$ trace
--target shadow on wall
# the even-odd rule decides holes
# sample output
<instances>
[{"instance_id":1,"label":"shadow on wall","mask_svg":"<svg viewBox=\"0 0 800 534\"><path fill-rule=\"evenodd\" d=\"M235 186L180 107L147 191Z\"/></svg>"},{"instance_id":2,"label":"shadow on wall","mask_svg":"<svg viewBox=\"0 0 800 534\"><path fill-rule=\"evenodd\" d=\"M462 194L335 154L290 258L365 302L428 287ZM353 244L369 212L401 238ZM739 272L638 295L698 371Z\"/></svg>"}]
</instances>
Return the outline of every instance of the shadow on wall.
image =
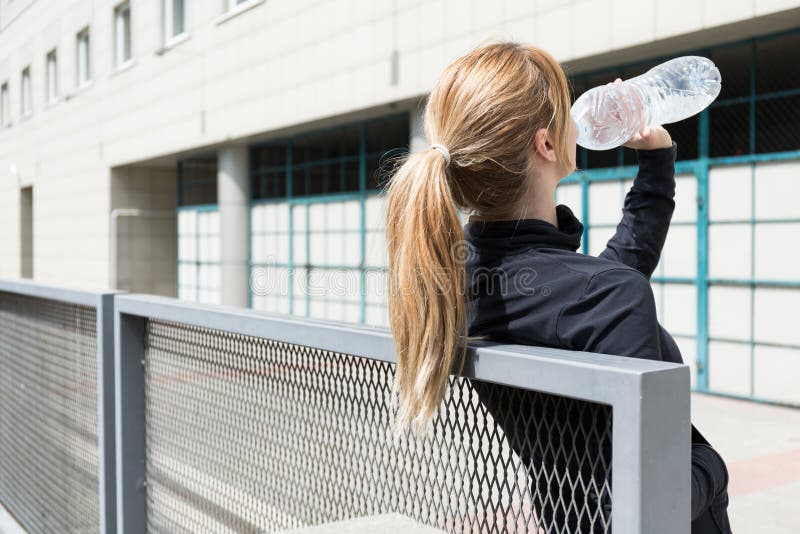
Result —
<instances>
[{"instance_id":1,"label":"shadow on wall","mask_svg":"<svg viewBox=\"0 0 800 534\"><path fill-rule=\"evenodd\" d=\"M127 166L112 169L111 185L110 242L110 284L112 288L131 292L152 294L174 297L177 293L177 241L176 232L177 166Z\"/></svg>"}]
</instances>

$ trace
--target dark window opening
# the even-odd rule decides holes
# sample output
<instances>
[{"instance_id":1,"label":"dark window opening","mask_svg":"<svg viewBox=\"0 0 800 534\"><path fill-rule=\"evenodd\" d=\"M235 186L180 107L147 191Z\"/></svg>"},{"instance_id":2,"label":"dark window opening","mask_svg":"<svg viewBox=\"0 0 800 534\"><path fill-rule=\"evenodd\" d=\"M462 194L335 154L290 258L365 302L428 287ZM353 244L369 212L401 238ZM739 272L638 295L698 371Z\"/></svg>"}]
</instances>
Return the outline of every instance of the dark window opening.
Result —
<instances>
[{"instance_id":1,"label":"dark window opening","mask_svg":"<svg viewBox=\"0 0 800 534\"><path fill-rule=\"evenodd\" d=\"M800 150L800 94L790 97L757 101L755 109L755 150L759 153Z\"/></svg>"},{"instance_id":2,"label":"dark window opening","mask_svg":"<svg viewBox=\"0 0 800 534\"><path fill-rule=\"evenodd\" d=\"M33 278L33 187L27 187L20 190L20 277L29 279Z\"/></svg>"},{"instance_id":3,"label":"dark window opening","mask_svg":"<svg viewBox=\"0 0 800 534\"><path fill-rule=\"evenodd\" d=\"M761 94L800 89L800 74L797 69L800 64L800 33L796 33L763 40L756 43L755 47L756 61L756 81L755 86L756 94Z\"/></svg>"},{"instance_id":4,"label":"dark window opening","mask_svg":"<svg viewBox=\"0 0 800 534\"><path fill-rule=\"evenodd\" d=\"M709 153L711 157L744 155L750 153L749 144L749 115L750 103L711 107L710 112L710 138Z\"/></svg>"},{"instance_id":5,"label":"dark window opening","mask_svg":"<svg viewBox=\"0 0 800 534\"><path fill-rule=\"evenodd\" d=\"M752 46L749 42L741 45L723 47L711 51L710 58L720 71L722 79L722 86L717 101L723 101L730 98L746 97L750 94L752 53Z\"/></svg>"},{"instance_id":6,"label":"dark window opening","mask_svg":"<svg viewBox=\"0 0 800 534\"><path fill-rule=\"evenodd\" d=\"M288 193L286 185L287 175L291 172L291 193L293 197L354 192L360 191L362 187L361 167L363 161L366 172L365 190L377 189L387 180L391 156L408 152L410 130L408 112L395 115L294 136L290 139L269 143L251 148L251 179L253 199L284 198Z\"/></svg>"},{"instance_id":7,"label":"dark window opening","mask_svg":"<svg viewBox=\"0 0 800 534\"><path fill-rule=\"evenodd\" d=\"M211 204L217 204L217 180L218 166L216 154L213 156L193 158L181 160L178 165L178 175L179 185L178 206L185 206Z\"/></svg>"}]
</instances>

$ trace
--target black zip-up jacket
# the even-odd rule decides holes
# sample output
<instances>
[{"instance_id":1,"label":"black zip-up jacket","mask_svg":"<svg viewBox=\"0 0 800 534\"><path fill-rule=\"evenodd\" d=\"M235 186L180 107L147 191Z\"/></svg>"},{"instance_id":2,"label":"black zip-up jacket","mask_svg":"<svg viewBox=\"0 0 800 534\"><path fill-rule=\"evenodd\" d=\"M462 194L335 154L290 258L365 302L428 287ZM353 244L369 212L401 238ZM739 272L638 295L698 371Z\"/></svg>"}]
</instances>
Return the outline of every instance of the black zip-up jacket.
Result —
<instances>
[{"instance_id":1,"label":"black zip-up jacket","mask_svg":"<svg viewBox=\"0 0 800 534\"><path fill-rule=\"evenodd\" d=\"M578 253L584 226L565 204L556 205L558 228L546 221L534 219L468 222L464 229L468 247L467 269L469 285L469 334L504 343L535 345L683 363L680 351L673 338L658 322L650 278L659 260L674 209L675 182L674 169L677 148L674 142L672 147L638 152L639 172L626 196L621 220L606 249L597 257ZM723 460L693 426L691 508L693 533L729 533L727 484L728 474ZM525 442L523 434L530 431L501 421L517 421L514 417L503 418L506 412L518 411L522 406L492 404L492 386L478 385L479 394L504 430L513 446ZM566 522L569 532L587 531L585 526L541 505L540 516L559 532ZM607 495L589 495L584 498L606 500Z\"/></svg>"}]
</instances>

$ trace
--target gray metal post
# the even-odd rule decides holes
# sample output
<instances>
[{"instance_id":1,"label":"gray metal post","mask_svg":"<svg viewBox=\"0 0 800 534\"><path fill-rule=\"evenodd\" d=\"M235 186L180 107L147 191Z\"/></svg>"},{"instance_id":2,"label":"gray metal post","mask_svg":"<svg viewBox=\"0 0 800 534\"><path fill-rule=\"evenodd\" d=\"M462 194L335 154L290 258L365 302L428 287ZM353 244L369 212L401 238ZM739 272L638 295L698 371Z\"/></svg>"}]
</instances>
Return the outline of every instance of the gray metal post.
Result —
<instances>
[{"instance_id":1,"label":"gray metal post","mask_svg":"<svg viewBox=\"0 0 800 534\"><path fill-rule=\"evenodd\" d=\"M145 459L144 366L145 318L124 314L115 309L115 356L114 360L115 390L116 492L117 531L125 534L144 533L146 529Z\"/></svg>"},{"instance_id":2,"label":"gray metal post","mask_svg":"<svg viewBox=\"0 0 800 534\"><path fill-rule=\"evenodd\" d=\"M115 397L114 377L115 325L114 315L115 299L121 292L86 291L24 280L8 280L0 279L0 290L15 294L91 307L96 310L96 320L97 418L98 499L99 531L105 533L117 532L116 513L116 484L115 411L114 407Z\"/></svg>"},{"instance_id":3,"label":"gray metal post","mask_svg":"<svg viewBox=\"0 0 800 534\"><path fill-rule=\"evenodd\" d=\"M116 501L114 400L114 294L102 294L97 297L96 312L97 379L98 439L99 526L101 533L110 534L116 532Z\"/></svg>"},{"instance_id":4,"label":"gray metal post","mask_svg":"<svg viewBox=\"0 0 800 534\"><path fill-rule=\"evenodd\" d=\"M613 505L612 522L615 533L637 533L660 534L688 533L690 529L690 438L691 433L690 412L690 378L688 366L669 373L654 373L639 375L630 386L635 391L613 404L612 459L613 457L612 484Z\"/></svg>"}]
</instances>

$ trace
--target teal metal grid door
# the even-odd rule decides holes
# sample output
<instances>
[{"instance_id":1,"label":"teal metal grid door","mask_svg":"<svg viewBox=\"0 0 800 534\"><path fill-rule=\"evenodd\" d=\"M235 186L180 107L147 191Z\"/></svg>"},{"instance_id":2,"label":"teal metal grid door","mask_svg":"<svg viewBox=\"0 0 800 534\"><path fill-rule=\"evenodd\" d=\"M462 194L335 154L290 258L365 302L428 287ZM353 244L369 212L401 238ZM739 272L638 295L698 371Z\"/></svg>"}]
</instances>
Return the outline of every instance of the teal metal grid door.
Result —
<instances>
[{"instance_id":1,"label":"teal metal grid door","mask_svg":"<svg viewBox=\"0 0 800 534\"><path fill-rule=\"evenodd\" d=\"M250 155L252 195L250 264L251 268L251 304L254 308L303 316L382 325L388 324L384 290L386 265L382 187L393 158L406 152L409 138L409 114L404 112L376 119L310 132L252 147Z\"/></svg>"},{"instance_id":2,"label":"teal metal grid door","mask_svg":"<svg viewBox=\"0 0 800 534\"><path fill-rule=\"evenodd\" d=\"M794 69L800 57L800 32L795 31L684 53L710 56L722 70L723 88L719 99L699 116L667 127L678 144L676 209L660 264L651 279L661 321L675 338L687 362L693 366L693 386L699 391L800 406L800 396L791 378L800 374L800 335L792 322L800 305L800 275L796 243L800 233L800 204L794 200L800 190L800 77ZM633 151L622 149L592 153L581 148L578 162L581 170L564 180L557 191L558 201L570 205L584 223L583 252L596 255L613 232L624 197L637 170ZM594 86L620 77L629 78L668 58L656 58L643 62L575 76L571 82L576 96Z\"/></svg>"},{"instance_id":3,"label":"teal metal grid door","mask_svg":"<svg viewBox=\"0 0 800 534\"><path fill-rule=\"evenodd\" d=\"M177 245L177 264L178 297L185 300L209 303L221 303L220 222L217 201L217 164L216 155L181 160L178 169Z\"/></svg>"}]
</instances>

